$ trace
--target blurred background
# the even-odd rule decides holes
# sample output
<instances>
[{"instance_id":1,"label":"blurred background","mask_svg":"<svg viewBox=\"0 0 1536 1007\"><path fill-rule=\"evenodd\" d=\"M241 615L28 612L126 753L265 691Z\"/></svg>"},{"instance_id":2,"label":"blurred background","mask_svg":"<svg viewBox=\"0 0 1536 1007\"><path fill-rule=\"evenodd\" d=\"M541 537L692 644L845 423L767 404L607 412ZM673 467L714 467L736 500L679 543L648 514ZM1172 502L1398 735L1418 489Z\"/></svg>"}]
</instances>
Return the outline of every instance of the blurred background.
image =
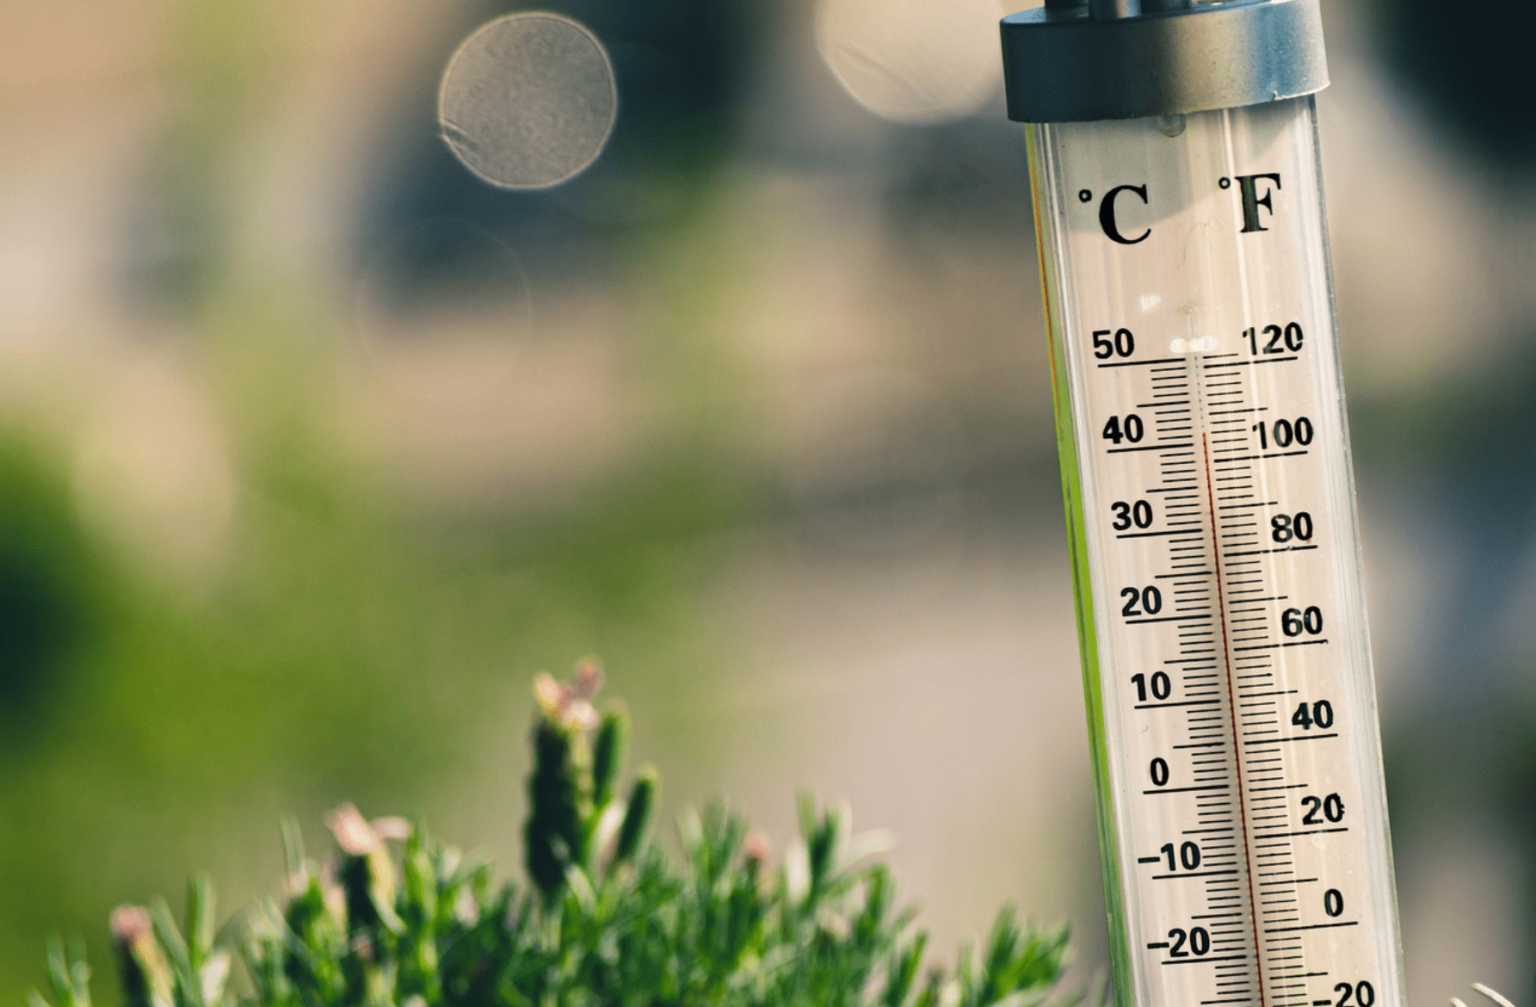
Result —
<instances>
[{"instance_id":1,"label":"blurred background","mask_svg":"<svg viewBox=\"0 0 1536 1007\"><path fill-rule=\"evenodd\" d=\"M292 812L320 847L322 811L350 798L371 814L422 814L440 836L517 864L532 673L598 653L635 715L637 756L660 765L672 810L722 792L783 846L800 786L853 805L856 827L894 830L896 872L943 949L983 930L1005 899L1039 920L1074 923L1083 975L1104 965L1104 921L1022 135L1002 114L994 0L570 0L544 5L586 24L609 54L617 96L617 123L591 168L557 188L506 192L466 171L444 142L436 108L445 66L474 28L517 7L488 0L9 0L0 16L0 998L19 1004L53 932L87 936L104 1004L115 1003L105 921L114 904L178 893L191 870L212 870L229 911L269 888L280 872L279 816ZM1319 98L1341 325L1354 431L1412 1002L1439 1004L1481 979L1526 1005L1536 999L1536 118L1523 76L1536 35L1536 6L1454 19L1426 0L1326 4L1334 86Z\"/></svg>"}]
</instances>

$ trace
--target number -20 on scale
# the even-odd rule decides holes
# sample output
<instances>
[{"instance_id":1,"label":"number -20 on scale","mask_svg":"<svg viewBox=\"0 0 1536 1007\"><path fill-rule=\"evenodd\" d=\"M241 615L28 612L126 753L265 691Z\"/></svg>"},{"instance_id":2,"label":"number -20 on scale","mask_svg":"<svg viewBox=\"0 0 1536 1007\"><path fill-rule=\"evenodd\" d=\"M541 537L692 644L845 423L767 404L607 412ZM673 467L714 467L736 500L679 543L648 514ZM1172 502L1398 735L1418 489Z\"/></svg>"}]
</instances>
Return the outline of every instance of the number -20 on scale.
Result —
<instances>
[{"instance_id":1,"label":"number -20 on scale","mask_svg":"<svg viewBox=\"0 0 1536 1007\"><path fill-rule=\"evenodd\" d=\"M1026 125L1099 815L1119 1007L1404 1007L1402 967L1355 507L1331 288L1312 96L1328 84L1317 0L1055 0L1002 21L1009 114Z\"/></svg>"}]
</instances>

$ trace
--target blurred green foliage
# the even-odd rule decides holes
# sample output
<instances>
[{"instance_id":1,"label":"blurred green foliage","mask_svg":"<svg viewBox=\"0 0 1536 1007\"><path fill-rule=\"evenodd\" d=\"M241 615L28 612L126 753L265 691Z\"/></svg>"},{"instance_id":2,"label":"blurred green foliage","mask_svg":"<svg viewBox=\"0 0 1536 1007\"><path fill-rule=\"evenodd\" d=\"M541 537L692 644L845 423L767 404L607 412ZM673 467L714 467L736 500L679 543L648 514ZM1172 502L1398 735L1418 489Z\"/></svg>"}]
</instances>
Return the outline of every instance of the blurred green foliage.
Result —
<instances>
[{"instance_id":1,"label":"blurred green foliage","mask_svg":"<svg viewBox=\"0 0 1536 1007\"><path fill-rule=\"evenodd\" d=\"M0 446L0 591L0 701L0 751L36 742L35 732L52 709L98 626L108 619L114 576L101 557L95 554L76 526L61 482L42 459L18 443Z\"/></svg>"}]
</instances>

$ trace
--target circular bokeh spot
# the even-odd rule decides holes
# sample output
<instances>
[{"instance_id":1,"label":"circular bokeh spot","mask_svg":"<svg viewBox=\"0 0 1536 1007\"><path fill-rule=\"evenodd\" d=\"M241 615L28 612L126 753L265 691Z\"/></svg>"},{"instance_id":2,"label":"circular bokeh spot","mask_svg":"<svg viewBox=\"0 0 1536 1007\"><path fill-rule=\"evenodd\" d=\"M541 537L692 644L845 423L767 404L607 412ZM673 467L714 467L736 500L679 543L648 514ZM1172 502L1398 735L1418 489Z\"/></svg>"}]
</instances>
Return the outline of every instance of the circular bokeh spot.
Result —
<instances>
[{"instance_id":1,"label":"circular bokeh spot","mask_svg":"<svg viewBox=\"0 0 1536 1007\"><path fill-rule=\"evenodd\" d=\"M1001 64L997 57L997 23L1000 9L994 0L818 0L816 11L816 43L822 59L845 90L867 110L890 121L906 124L928 124L953 120L975 113L995 91L1001 79Z\"/></svg>"},{"instance_id":2,"label":"circular bokeh spot","mask_svg":"<svg viewBox=\"0 0 1536 1007\"><path fill-rule=\"evenodd\" d=\"M463 42L448 63L439 92L438 117L445 141L463 164L490 184L513 189L543 189L568 180L592 164L602 151L612 131L617 111L617 94L611 61L603 46L586 28L567 18L551 14L523 12L509 15L484 24Z\"/></svg>"}]
</instances>

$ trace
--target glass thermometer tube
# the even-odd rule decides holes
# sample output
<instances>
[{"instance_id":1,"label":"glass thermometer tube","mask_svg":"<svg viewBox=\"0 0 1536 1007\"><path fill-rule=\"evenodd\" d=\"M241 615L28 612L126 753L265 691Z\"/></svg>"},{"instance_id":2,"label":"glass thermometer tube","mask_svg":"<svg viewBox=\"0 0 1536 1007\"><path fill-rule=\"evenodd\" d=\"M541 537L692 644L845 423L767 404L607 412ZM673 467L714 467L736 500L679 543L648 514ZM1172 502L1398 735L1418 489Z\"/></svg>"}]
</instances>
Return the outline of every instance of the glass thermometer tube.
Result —
<instances>
[{"instance_id":1,"label":"glass thermometer tube","mask_svg":"<svg viewBox=\"0 0 1536 1007\"><path fill-rule=\"evenodd\" d=\"M1404 999L1391 857L1311 90L1278 98L1272 81L1249 102L1129 116L1025 120L1047 308L1060 453L1074 567L1118 1003L1140 1007L1402 1007ZM1240 2L1096 21L1085 6L1069 26L1201 18L1221 9L1307 8L1300 0ZM1063 16L1064 5L1033 14L1039 24ZM1035 109L1011 92L1011 111ZM1148 112L1170 107L1155 94Z\"/></svg>"}]
</instances>

